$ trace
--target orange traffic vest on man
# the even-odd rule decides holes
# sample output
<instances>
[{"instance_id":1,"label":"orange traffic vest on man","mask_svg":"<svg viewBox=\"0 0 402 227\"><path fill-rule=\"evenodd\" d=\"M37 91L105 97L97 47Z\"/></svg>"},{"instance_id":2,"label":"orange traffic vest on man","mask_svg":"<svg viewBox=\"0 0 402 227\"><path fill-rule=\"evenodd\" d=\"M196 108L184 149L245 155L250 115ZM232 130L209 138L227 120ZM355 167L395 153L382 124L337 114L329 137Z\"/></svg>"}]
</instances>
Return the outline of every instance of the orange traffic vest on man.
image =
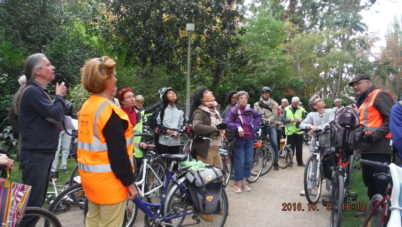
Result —
<instances>
[{"instance_id":1,"label":"orange traffic vest on man","mask_svg":"<svg viewBox=\"0 0 402 227\"><path fill-rule=\"evenodd\" d=\"M377 129L383 125L384 121L384 120L380 112L374 107L374 103L377 96L381 90L379 89L375 89L369 93L364 103L359 107L360 117L360 124L364 126L367 129L366 134L371 134ZM386 138L391 138L391 134L389 132L386 136Z\"/></svg>"},{"instance_id":2,"label":"orange traffic vest on man","mask_svg":"<svg viewBox=\"0 0 402 227\"><path fill-rule=\"evenodd\" d=\"M92 95L83 105L79 113L78 122L78 142L77 159L83 188L87 198L91 201L98 204L114 204L127 199L128 191L127 186L124 186L120 180L113 173L109 162L106 142L102 132L113 111L122 119L128 121L128 127L124 134L126 139L128 157L133 164L133 148L134 144L133 137L133 128L126 113L107 99L101 96L96 95Z\"/></svg>"}]
</instances>

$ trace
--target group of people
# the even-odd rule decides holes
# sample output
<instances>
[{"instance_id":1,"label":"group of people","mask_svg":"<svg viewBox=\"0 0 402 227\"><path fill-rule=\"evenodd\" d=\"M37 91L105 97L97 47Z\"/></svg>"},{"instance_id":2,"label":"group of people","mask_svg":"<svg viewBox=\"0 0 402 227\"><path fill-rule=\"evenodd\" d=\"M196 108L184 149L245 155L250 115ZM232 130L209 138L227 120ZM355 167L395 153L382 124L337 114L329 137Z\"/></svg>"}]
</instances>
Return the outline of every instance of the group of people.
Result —
<instances>
[{"instance_id":1,"label":"group of people","mask_svg":"<svg viewBox=\"0 0 402 227\"><path fill-rule=\"evenodd\" d=\"M116 89L116 61L105 56L87 60L81 70L81 84L91 94L79 110L78 119L78 142L77 159L83 187L89 202L85 226L121 226L127 198L133 199L138 193L134 183L134 167L140 163L143 156L141 149L147 147L135 133L141 133L143 129L143 119L146 112L154 114L157 153L179 154L180 138L180 131L188 120L194 135L204 139L194 140L193 151L197 160L223 168L219 150L224 139L233 139L234 169L234 192L239 193L252 190L246 180L250 175L252 166L253 148L256 132L263 120L271 126L268 134L274 154L274 169L278 170L278 160L279 140L282 136L282 132L277 126L285 125L285 135L296 153L297 166L304 166L302 153L303 129L313 130L326 124L334 117L335 109L325 109L325 102L318 96L313 96L308 103L313 111L308 116L306 110L301 106L299 97L293 97L289 106L287 98L282 99L280 106L271 96L271 88L262 87L260 98L252 107L249 103L249 94L245 91L229 92L227 97L228 105L221 114L213 92L204 87L197 89L193 95L189 120L185 119L183 110L179 107L177 94L173 87L162 88L159 92L161 102L144 109L142 96L136 96L131 88ZM48 84L55 79L55 69L44 54L29 55L24 65L24 73L27 79L27 84L21 87L14 102L14 107L19 118L20 138L20 157L23 182L32 186L32 192L27 205L41 207L44 202L49 175L61 135L60 123L69 108L65 98L67 91L64 83L57 83L53 100L47 90ZM362 158L380 161L391 161L389 125L390 113L393 102L389 94L375 87L368 76L360 75L352 79L350 84L358 96L357 103L360 113L360 121L368 130L363 139ZM377 170L363 167L363 180L368 187L369 195L373 195L377 187L371 177ZM401 121L400 115L392 126L400 133ZM24 218L20 226L24 226L35 220ZM336 106L336 110L341 108L341 100L335 100ZM396 107L394 112L401 112L400 107Z\"/></svg>"}]
</instances>

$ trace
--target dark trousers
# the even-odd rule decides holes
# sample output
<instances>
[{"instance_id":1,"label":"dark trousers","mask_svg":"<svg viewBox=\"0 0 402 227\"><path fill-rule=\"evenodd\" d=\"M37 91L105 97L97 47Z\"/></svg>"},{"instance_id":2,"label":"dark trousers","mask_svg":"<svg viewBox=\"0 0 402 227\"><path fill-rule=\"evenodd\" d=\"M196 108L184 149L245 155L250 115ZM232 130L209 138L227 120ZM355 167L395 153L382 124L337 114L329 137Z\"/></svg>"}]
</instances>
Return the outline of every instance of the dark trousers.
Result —
<instances>
[{"instance_id":1,"label":"dark trousers","mask_svg":"<svg viewBox=\"0 0 402 227\"><path fill-rule=\"evenodd\" d=\"M369 166L362 164L362 174L363 180L365 184L368 189L367 194L371 200L373 195L378 193L384 195L385 190L387 186L384 182L376 180L377 178L373 176L374 174L378 173L382 173L387 171L387 169L385 168ZM389 154L362 154L360 158L379 162L386 162L390 163L391 161L391 155Z\"/></svg>"},{"instance_id":2,"label":"dark trousers","mask_svg":"<svg viewBox=\"0 0 402 227\"><path fill-rule=\"evenodd\" d=\"M22 176L23 183L32 186L31 193L27 205L29 207L42 207L43 203L44 203L47 191L49 176L50 169L55 155L50 153L49 154L34 152L22 151L20 155L21 164ZM19 226L32 226L37 220L33 217L29 217L27 218L23 218Z\"/></svg>"},{"instance_id":3,"label":"dark trousers","mask_svg":"<svg viewBox=\"0 0 402 227\"><path fill-rule=\"evenodd\" d=\"M179 150L180 146L169 146L163 145L159 143L156 146L156 152L159 154L178 154L179 152Z\"/></svg>"},{"instance_id":4,"label":"dark trousers","mask_svg":"<svg viewBox=\"0 0 402 227\"><path fill-rule=\"evenodd\" d=\"M291 146L291 147L296 154L296 159L298 164L301 165L303 164L303 157L302 159L303 152L302 147L303 149L303 134L295 134L288 136L288 142Z\"/></svg>"}]
</instances>

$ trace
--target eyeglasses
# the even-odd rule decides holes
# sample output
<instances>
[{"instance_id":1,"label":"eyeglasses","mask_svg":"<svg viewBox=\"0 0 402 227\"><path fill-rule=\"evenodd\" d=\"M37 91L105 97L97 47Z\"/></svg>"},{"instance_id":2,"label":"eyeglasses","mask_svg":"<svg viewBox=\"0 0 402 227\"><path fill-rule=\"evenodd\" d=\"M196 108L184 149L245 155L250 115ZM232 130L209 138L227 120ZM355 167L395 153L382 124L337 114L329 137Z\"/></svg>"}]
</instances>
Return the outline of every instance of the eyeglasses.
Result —
<instances>
[{"instance_id":1,"label":"eyeglasses","mask_svg":"<svg viewBox=\"0 0 402 227\"><path fill-rule=\"evenodd\" d=\"M322 101L324 101L320 99L316 101L315 100L314 105L315 105Z\"/></svg>"}]
</instances>

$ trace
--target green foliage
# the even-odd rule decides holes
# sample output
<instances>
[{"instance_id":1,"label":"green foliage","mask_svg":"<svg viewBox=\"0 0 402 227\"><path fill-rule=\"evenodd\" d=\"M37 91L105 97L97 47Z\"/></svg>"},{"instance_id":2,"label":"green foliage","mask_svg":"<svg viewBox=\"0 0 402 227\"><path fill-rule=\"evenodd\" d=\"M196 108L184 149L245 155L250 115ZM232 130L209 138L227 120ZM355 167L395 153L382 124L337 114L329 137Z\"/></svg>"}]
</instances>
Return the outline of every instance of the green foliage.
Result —
<instances>
[{"instance_id":1,"label":"green foliage","mask_svg":"<svg viewBox=\"0 0 402 227\"><path fill-rule=\"evenodd\" d=\"M77 112L81 109L82 105L87 99L90 95L90 93L86 91L82 85L83 84L78 84L73 87L73 88L69 90L69 97L74 105L75 108Z\"/></svg>"}]
</instances>

